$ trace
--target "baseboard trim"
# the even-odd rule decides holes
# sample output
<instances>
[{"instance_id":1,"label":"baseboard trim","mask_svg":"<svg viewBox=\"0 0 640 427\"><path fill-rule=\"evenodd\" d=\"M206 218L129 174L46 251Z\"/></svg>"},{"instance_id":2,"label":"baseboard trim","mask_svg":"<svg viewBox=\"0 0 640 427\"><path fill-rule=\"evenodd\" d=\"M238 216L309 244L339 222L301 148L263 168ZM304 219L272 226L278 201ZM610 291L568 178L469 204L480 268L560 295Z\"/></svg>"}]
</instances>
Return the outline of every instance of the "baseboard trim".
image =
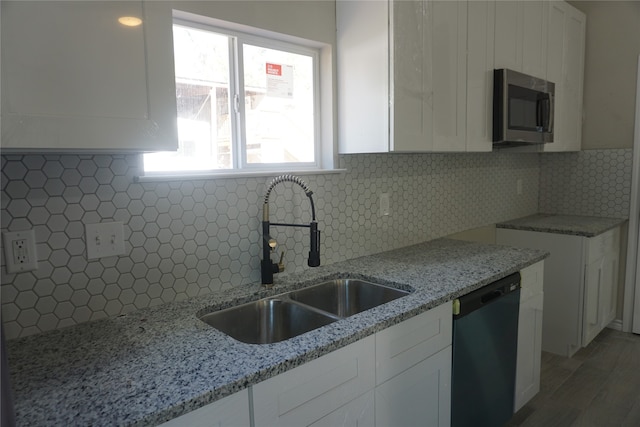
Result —
<instances>
[{"instance_id":1,"label":"baseboard trim","mask_svg":"<svg viewBox=\"0 0 640 427\"><path fill-rule=\"evenodd\" d=\"M607 327L609 328L618 331L622 331L622 320L620 319L614 319Z\"/></svg>"}]
</instances>

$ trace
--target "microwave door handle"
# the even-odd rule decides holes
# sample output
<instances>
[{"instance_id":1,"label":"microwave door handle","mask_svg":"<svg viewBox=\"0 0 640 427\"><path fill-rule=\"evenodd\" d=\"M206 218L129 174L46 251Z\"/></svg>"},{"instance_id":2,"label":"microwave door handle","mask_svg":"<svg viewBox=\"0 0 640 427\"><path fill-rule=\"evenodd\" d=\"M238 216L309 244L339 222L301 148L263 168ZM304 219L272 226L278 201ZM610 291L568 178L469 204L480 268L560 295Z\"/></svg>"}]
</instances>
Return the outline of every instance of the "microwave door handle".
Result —
<instances>
[{"instance_id":1,"label":"microwave door handle","mask_svg":"<svg viewBox=\"0 0 640 427\"><path fill-rule=\"evenodd\" d=\"M539 128L544 132L551 132L553 124L553 113L552 108L553 102L552 103L551 93L546 93L543 97L539 98L537 102L536 115L536 123Z\"/></svg>"}]
</instances>

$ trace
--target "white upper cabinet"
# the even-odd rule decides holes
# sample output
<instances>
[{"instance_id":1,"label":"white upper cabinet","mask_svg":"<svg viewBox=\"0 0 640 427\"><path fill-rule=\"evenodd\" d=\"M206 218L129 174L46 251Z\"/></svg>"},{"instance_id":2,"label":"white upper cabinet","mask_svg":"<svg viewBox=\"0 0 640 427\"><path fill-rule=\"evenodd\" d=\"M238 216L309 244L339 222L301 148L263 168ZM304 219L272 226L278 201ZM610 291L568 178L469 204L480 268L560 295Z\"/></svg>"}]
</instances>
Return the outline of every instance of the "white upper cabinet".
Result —
<instances>
[{"instance_id":1,"label":"white upper cabinet","mask_svg":"<svg viewBox=\"0 0 640 427\"><path fill-rule=\"evenodd\" d=\"M495 1L495 68L507 68L539 78L544 79L546 75L547 21L547 1L531 1L522 0L518 1Z\"/></svg>"},{"instance_id":2,"label":"white upper cabinet","mask_svg":"<svg viewBox=\"0 0 640 427\"><path fill-rule=\"evenodd\" d=\"M2 149L12 151L152 151L177 149L177 127L173 70L171 9L162 2L118 1L67 2L63 1L3 1L1 17L2 61ZM142 25L131 27L119 24L118 17L130 16L142 19Z\"/></svg>"},{"instance_id":3,"label":"white upper cabinet","mask_svg":"<svg viewBox=\"0 0 640 427\"><path fill-rule=\"evenodd\" d=\"M385 140L388 135L388 142L384 141L383 151L429 151L433 149L434 102L433 97L433 70L431 65L432 47L426 1L395 1L388 4L391 15L389 33L391 44L390 50L383 55L388 58L380 63L382 67L388 67L390 71L390 85L384 95L385 101L383 114L389 115L389 128L384 130L380 135ZM361 144L367 141L358 141L348 137L338 139L347 149L354 143ZM348 87L338 93L338 97L352 97ZM349 120L343 122L339 121L339 127L348 129L352 127ZM343 110L339 110L342 118ZM339 44L338 51L342 50ZM349 110L343 113L350 114ZM341 69L339 62L339 74Z\"/></svg>"},{"instance_id":4,"label":"white upper cabinet","mask_svg":"<svg viewBox=\"0 0 640 427\"><path fill-rule=\"evenodd\" d=\"M548 41L547 80L555 82L555 116L554 143L544 145L544 151L579 151L581 147L584 65L586 16L567 2L549 2L548 21Z\"/></svg>"},{"instance_id":5,"label":"white upper cabinet","mask_svg":"<svg viewBox=\"0 0 640 427\"><path fill-rule=\"evenodd\" d=\"M495 1L469 1L468 5L467 50L467 66L466 137L467 151L492 151L492 116L493 94L494 44Z\"/></svg>"},{"instance_id":6,"label":"white upper cabinet","mask_svg":"<svg viewBox=\"0 0 640 427\"><path fill-rule=\"evenodd\" d=\"M430 62L433 74L432 88L433 98L433 129L432 134L434 151L466 151L466 112L467 66L467 3L463 1L428 1L427 5L431 10L427 10L429 37L432 42L432 53ZM403 22L397 22L399 28L404 28Z\"/></svg>"},{"instance_id":7,"label":"white upper cabinet","mask_svg":"<svg viewBox=\"0 0 640 427\"><path fill-rule=\"evenodd\" d=\"M338 50L337 59L338 74L339 148L341 153L460 151L466 151L466 62L467 2L400 1L382 2L337 1Z\"/></svg>"}]
</instances>

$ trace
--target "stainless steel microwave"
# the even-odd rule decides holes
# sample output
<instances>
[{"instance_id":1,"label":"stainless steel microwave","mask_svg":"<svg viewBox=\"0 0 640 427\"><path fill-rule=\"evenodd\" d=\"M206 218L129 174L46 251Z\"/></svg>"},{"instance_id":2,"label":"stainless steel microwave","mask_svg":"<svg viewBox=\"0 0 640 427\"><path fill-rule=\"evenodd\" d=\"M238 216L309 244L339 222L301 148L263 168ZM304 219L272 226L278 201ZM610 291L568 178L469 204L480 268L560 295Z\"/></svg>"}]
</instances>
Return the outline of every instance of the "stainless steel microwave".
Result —
<instances>
[{"instance_id":1,"label":"stainless steel microwave","mask_svg":"<svg viewBox=\"0 0 640 427\"><path fill-rule=\"evenodd\" d=\"M503 146L550 143L554 141L554 102L555 84L538 78L507 69L495 69L494 74L493 122L493 143L497 146Z\"/></svg>"}]
</instances>

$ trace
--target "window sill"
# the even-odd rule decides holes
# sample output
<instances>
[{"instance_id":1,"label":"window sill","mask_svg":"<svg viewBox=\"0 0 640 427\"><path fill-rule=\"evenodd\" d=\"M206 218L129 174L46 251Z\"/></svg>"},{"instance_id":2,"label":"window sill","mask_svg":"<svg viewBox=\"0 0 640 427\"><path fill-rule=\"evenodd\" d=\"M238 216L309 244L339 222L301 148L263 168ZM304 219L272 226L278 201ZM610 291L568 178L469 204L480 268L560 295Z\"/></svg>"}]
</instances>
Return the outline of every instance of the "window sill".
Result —
<instances>
[{"instance_id":1,"label":"window sill","mask_svg":"<svg viewBox=\"0 0 640 427\"><path fill-rule=\"evenodd\" d=\"M163 182L172 181L195 180L226 179L231 178L264 177L276 176L284 174L301 175L319 175L343 173L347 171L346 169L315 169L313 170L303 170L261 171L241 171L213 173L156 174L137 176L134 177L134 182Z\"/></svg>"}]
</instances>

